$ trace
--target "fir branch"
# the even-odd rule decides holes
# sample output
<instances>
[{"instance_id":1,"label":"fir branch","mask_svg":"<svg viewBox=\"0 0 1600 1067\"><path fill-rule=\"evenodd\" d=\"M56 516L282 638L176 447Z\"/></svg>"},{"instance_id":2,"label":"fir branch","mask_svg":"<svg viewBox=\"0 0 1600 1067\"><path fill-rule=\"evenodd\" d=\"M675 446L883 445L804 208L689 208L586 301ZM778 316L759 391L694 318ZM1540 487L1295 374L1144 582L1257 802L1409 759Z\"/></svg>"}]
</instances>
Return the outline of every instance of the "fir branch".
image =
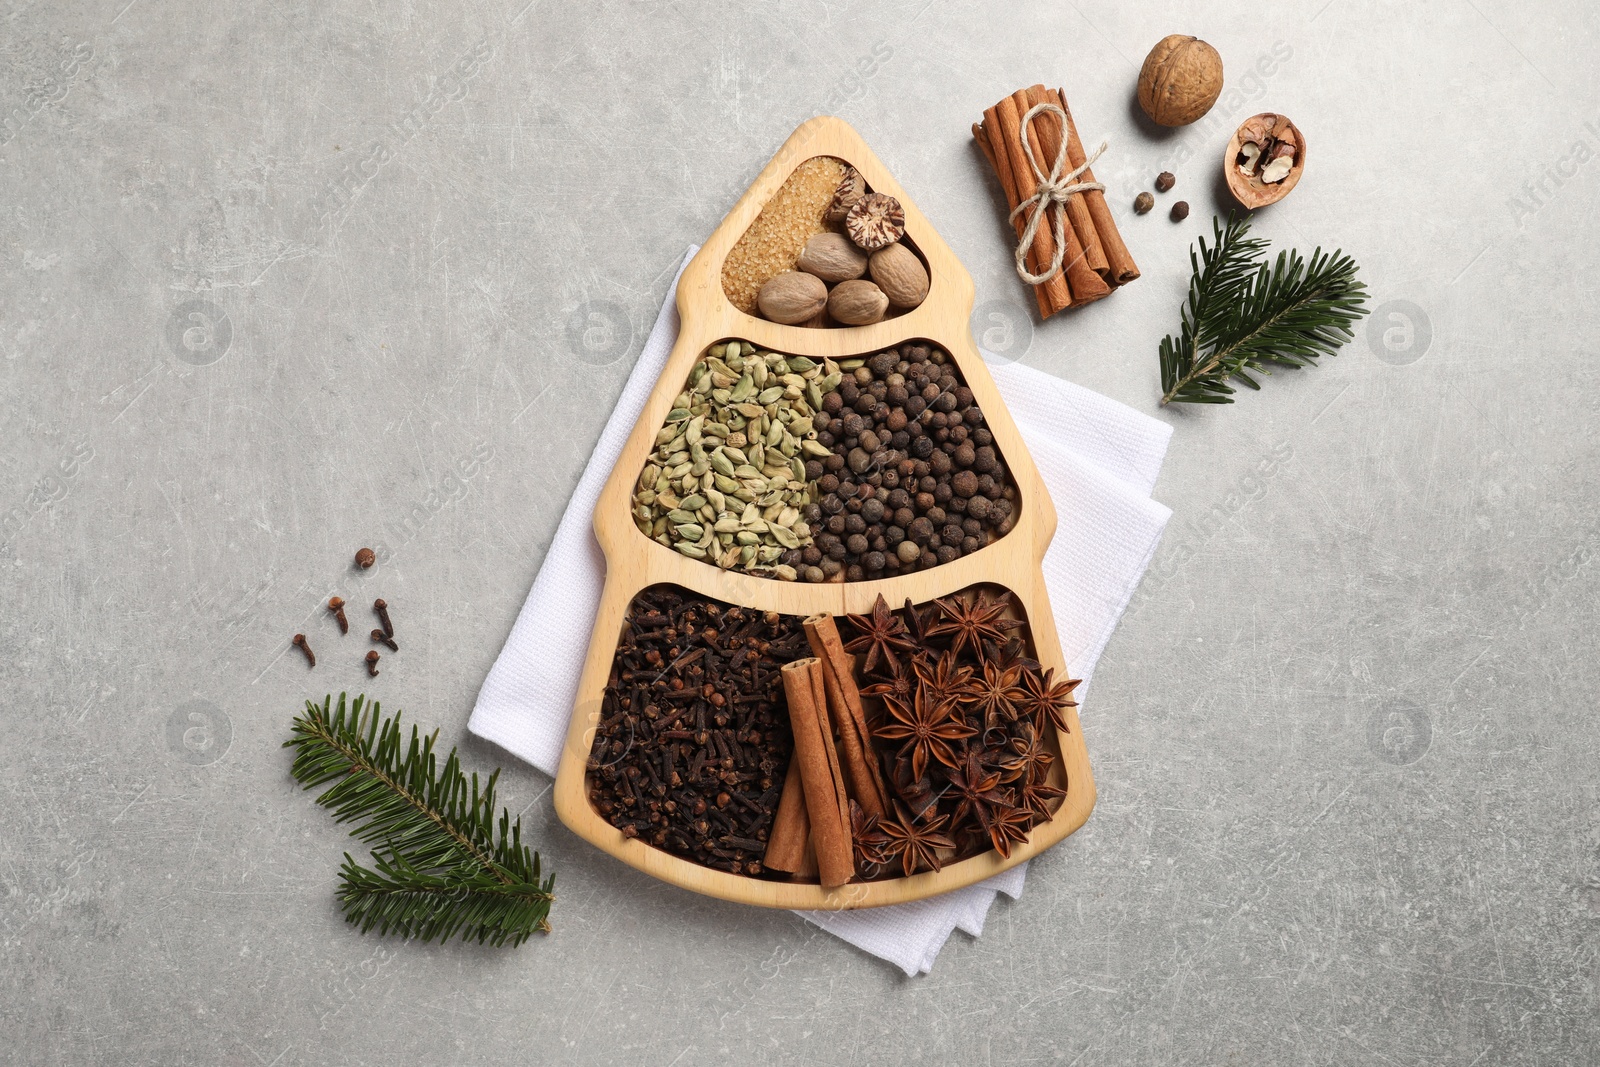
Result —
<instances>
[{"instance_id":1,"label":"fir branch","mask_svg":"<svg viewBox=\"0 0 1600 1067\"><path fill-rule=\"evenodd\" d=\"M423 739L414 725L405 745L399 716L380 719L380 705L359 695L348 706L342 693L335 708L330 695L320 707L308 700L305 715L295 717L287 746L296 750L291 775L305 788L334 783L316 799L342 822L356 822L351 835L373 844L374 870L359 865L347 852L338 896L347 920L365 932L373 929L410 938L445 941L459 933L463 940L518 945L534 932L547 932L554 875L541 880L540 858L520 841L520 825L503 810L494 824L497 769L481 788L476 772L468 782L453 748L439 769L434 748L438 732Z\"/></svg>"},{"instance_id":2,"label":"fir branch","mask_svg":"<svg viewBox=\"0 0 1600 1067\"><path fill-rule=\"evenodd\" d=\"M1328 254L1317 248L1308 261L1298 252L1281 252L1270 266L1263 255L1267 242L1248 237L1249 219L1230 216L1226 227L1214 218L1214 241L1210 246L1200 237L1198 255L1191 248L1192 275L1178 335L1165 337L1159 349L1163 392L1161 403L1233 403L1230 378L1259 390L1250 370L1270 375L1270 365L1290 367L1312 366L1321 355L1332 355L1353 336L1352 324L1366 315L1366 286L1356 279L1356 263L1341 251Z\"/></svg>"}]
</instances>

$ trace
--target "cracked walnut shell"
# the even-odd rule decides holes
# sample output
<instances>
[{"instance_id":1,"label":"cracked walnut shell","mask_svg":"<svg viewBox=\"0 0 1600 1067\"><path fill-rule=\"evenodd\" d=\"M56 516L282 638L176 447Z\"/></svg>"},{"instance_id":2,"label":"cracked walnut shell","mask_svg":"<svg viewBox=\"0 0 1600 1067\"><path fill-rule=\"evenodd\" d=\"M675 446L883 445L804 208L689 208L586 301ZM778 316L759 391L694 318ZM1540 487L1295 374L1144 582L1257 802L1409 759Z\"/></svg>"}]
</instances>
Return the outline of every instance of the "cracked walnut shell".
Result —
<instances>
[{"instance_id":1,"label":"cracked walnut shell","mask_svg":"<svg viewBox=\"0 0 1600 1067\"><path fill-rule=\"evenodd\" d=\"M858 247L870 252L883 248L899 240L904 234L905 219L902 207L894 197L879 193L864 195L847 213L845 219L846 232Z\"/></svg>"}]
</instances>

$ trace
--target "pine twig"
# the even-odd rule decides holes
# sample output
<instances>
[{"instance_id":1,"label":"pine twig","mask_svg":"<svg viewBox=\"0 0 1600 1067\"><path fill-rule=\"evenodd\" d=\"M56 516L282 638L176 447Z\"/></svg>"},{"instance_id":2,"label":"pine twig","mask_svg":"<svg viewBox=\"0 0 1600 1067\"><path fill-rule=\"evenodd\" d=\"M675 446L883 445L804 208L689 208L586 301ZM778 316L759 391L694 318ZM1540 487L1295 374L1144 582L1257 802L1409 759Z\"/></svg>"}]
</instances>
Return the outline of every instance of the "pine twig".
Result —
<instances>
[{"instance_id":1,"label":"pine twig","mask_svg":"<svg viewBox=\"0 0 1600 1067\"><path fill-rule=\"evenodd\" d=\"M306 789L332 783L316 800L343 822L356 822L351 835L373 844L373 868L363 867L346 852L338 897L347 920L363 930L443 942L456 935L482 943L519 945L535 932L548 932L548 913L553 897L553 875L542 880L539 855L520 842L520 819L514 824L505 810L494 822L496 770L480 790L478 775L465 776L454 748L439 769L434 748L438 732L423 739L414 725L405 745L399 716L380 719L380 705L359 695L348 706L342 693L336 707L329 696L320 707L308 700L305 714L295 718L287 746L296 750L291 775Z\"/></svg>"},{"instance_id":2,"label":"pine twig","mask_svg":"<svg viewBox=\"0 0 1600 1067\"><path fill-rule=\"evenodd\" d=\"M1270 266L1265 257L1266 241L1248 237L1249 219L1230 216L1226 226L1214 219L1214 243L1199 239L1199 254L1191 248L1192 275L1178 335L1165 337L1159 349L1163 392L1161 403L1232 403L1231 378L1259 390L1251 371L1268 374L1272 365L1287 367L1313 366L1320 356L1333 354L1354 335L1351 326L1366 314L1366 286L1358 280L1356 263L1340 251L1324 254L1319 246L1306 261L1299 252L1281 252Z\"/></svg>"}]
</instances>

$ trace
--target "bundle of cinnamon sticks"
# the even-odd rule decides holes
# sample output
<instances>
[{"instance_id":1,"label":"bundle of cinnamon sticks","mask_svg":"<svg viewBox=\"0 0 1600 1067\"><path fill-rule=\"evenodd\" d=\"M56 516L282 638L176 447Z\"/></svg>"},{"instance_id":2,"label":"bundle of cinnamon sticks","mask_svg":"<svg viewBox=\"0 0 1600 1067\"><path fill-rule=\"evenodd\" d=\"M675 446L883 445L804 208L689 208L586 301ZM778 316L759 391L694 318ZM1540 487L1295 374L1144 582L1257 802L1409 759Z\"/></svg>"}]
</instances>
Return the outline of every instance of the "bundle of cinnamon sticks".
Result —
<instances>
[{"instance_id":1,"label":"bundle of cinnamon sticks","mask_svg":"<svg viewBox=\"0 0 1600 1067\"><path fill-rule=\"evenodd\" d=\"M765 868L801 875L817 874L824 888L846 884L856 873L849 804L852 797L867 815L886 816L888 809L888 792L875 759L861 697L853 675L851 658L845 650L833 617L824 613L805 619L804 628L815 656L789 663L781 669L795 743L794 752L764 857Z\"/></svg>"},{"instance_id":2,"label":"bundle of cinnamon sticks","mask_svg":"<svg viewBox=\"0 0 1600 1067\"><path fill-rule=\"evenodd\" d=\"M1033 107L1044 102L1059 107L1066 116L1065 126L1051 112L1037 114L1028 126L1028 143L1039 172L1049 176L1065 135L1067 156L1061 175L1085 165L1085 151L1063 93L1036 85L1016 92L985 111L983 122L972 125L974 138L995 171L1011 212L1038 193L1038 181L1021 136L1021 119ZM1091 190L1071 195L1064 205L1067 223L1061 270L1034 289L1042 319L1066 308L1096 301L1139 276L1139 271L1118 232L1103 192ZM1056 242L1050 220L1041 218L1026 260L1030 274L1044 274L1055 260ZM1022 239L1028 221L1024 212L1012 219L1018 240ZM1095 182L1092 169L1083 171L1077 182Z\"/></svg>"}]
</instances>

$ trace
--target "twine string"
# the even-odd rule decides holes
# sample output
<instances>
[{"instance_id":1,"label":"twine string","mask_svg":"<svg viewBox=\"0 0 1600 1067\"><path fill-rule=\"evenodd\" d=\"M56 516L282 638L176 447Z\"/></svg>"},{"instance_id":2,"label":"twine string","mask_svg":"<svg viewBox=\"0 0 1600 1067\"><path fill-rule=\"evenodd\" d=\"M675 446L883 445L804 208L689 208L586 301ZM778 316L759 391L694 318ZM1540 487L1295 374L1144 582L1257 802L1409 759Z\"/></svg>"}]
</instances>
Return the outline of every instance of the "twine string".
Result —
<instances>
[{"instance_id":1,"label":"twine string","mask_svg":"<svg viewBox=\"0 0 1600 1067\"><path fill-rule=\"evenodd\" d=\"M1037 179L1037 191L1011 211L1010 220L1032 208L1015 251L1015 264L1018 275L1025 283L1037 286L1049 281L1062 272L1065 249L1065 206L1071 195L1090 191L1104 191L1104 185L1098 182L1080 182L1076 181L1106 150L1107 142L1103 141L1085 160L1083 164L1065 174L1061 173L1066 164L1068 139L1067 117L1063 109L1052 103L1042 102L1031 107L1021 119L1020 136L1024 154ZM1029 139L1029 124L1040 113L1052 114L1061 125L1060 146L1049 175L1043 172L1035 158ZM1049 213L1056 247L1049 268L1042 274L1031 273L1026 266L1026 257L1034 242L1041 218Z\"/></svg>"}]
</instances>

